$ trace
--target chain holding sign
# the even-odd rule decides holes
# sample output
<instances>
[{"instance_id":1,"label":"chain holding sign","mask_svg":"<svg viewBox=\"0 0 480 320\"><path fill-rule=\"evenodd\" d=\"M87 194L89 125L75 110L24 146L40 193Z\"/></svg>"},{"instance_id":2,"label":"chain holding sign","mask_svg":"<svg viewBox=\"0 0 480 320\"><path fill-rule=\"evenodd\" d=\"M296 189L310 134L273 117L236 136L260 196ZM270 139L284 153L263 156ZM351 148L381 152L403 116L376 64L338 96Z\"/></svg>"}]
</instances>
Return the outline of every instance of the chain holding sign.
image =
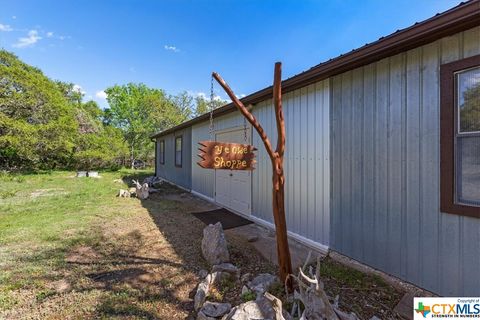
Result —
<instances>
[{"instance_id":1,"label":"chain holding sign","mask_svg":"<svg viewBox=\"0 0 480 320\"><path fill-rule=\"evenodd\" d=\"M228 143L213 141L199 141L199 149L200 153L197 155L202 159L197 163L201 168L214 169L239 170L255 170L254 165L256 162L254 153L257 149L251 145L235 143Z\"/></svg>"}]
</instances>

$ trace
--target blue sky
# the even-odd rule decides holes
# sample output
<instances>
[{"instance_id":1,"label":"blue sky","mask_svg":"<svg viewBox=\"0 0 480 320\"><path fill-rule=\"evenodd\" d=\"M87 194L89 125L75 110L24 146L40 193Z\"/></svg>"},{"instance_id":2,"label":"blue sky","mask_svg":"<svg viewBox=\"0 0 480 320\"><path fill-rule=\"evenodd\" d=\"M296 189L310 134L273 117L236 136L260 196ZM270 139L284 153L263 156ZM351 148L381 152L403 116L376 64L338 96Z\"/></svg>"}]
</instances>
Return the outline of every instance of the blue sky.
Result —
<instances>
[{"instance_id":1,"label":"blue sky","mask_svg":"<svg viewBox=\"0 0 480 320\"><path fill-rule=\"evenodd\" d=\"M224 77L238 95L249 94L272 84L274 62L283 61L283 78L290 77L317 64L370 42L457 5L460 1L440 0L400 1L369 1L347 0L317 1L246 0L230 1L142 1L138 0L102 1L46 1L0 0L0 47L13 52L26 62L43 70L48 77L78 84L88 97L98 101L103 107L107 105L100 92L111 85L132 82L142 82L153 87L161 88L172 94L185 90L195 94L209 93L211 71L217 71ZM223 97L227 97L217 85L215 92Z\"/></svg>"}]
</instances>

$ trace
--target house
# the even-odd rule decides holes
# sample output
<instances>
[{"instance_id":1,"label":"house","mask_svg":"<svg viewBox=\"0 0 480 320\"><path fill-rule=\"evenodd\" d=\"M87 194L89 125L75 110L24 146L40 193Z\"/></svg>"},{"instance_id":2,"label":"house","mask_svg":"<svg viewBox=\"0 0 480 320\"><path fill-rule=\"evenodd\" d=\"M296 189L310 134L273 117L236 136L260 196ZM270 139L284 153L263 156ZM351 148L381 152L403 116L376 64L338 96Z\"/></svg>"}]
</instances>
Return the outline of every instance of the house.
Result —
<instances>
[{"instance_id":1,"label":"house","mask_svg":"<svg viewBox=\"0 0 480 320\"><path fill-rule=\"evenodd\" d=\"M480 134L479 104L480 84L480 0L470 1L353 51L318 65L282 82L283 102L287 134L285 160L285 201L288 230L291 237L320 250L332 250L441 295L450 296L480 296ZM210 132L209 113L154 135L157 150L156 174L210 201L215 202L264 226L272 227L271 163L259 137L231 103L213 112L214 131ZM232 171L203 169L196 164L198 141L211 139L233 142L246 142L258 147L256 171ZM271 138L276 136L271 86L243 98L244 103L253 105L252 111Z\"/></svg>"}]
</instances>

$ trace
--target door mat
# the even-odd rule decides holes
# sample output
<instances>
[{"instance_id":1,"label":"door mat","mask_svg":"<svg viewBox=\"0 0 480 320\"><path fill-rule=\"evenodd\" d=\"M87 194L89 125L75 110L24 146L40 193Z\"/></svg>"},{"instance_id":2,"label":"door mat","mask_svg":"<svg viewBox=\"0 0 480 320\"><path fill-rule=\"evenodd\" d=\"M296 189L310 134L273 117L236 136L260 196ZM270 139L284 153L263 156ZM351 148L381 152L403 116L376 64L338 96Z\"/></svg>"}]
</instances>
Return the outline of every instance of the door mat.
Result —
<instances>
[{"instance_id":1,"label":"door mat","mask_svg":"<svg viewBox=\"0 0 480 320\"><path fill-rule=\"evenodd\" d=\"M192 212L191 214L203 222L207 225L211 224L215 224L220 221L224 230L246 225L253 223L253 222L242 217L224 208L214 210L201 212Z\"/></svg>"}]
</instances>

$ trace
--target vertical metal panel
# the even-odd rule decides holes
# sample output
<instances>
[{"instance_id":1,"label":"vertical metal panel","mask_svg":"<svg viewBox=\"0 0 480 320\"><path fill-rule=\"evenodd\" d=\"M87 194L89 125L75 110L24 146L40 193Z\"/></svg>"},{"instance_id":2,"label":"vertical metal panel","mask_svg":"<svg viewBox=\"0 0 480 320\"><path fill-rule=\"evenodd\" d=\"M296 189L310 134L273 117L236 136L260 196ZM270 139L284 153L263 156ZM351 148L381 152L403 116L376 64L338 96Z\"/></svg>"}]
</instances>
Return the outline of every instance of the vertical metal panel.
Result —
<instances>
[{"instance_id":1,"label":"vertical metal panel","mask_svg":"<svg viewBox=\"0 0 480 320\"><path fill-rule=\"evenodd\" d=\"M191 145L192 132L191 128L186 128L173 133L175 134L170 134L157 138L156 142L157 144L157 155L156 159L157 163L157 175L187 189L191 189L192 176L191 171L191 163L192 159L191 154L192 154ZM180 135L183 137L182 156L182 167L175 167L175 137ZM161 140L165 141L165 164L160 164L158 155L159 149L158 145Z\"/></svg>"},{"instance_id":2,"label":"vertical metal panel","mask_svg":"<svg viewBox=\"0 0 480 320\"><path fill-rule=\"evenodd\" d=\"M442 295L472 296L480 294L480 278L477 273L480 262L480 219L443 213L439 211L440 177L439 72L440 64L470 56L480 53L480 27L473 29L397 55L337 76L332 79L331 131L332 135L331 181L332 185L331 228L331 247L337 251Z\"/></svg>"},{"instance_id":3,"label":"vertical metal panel","mask_svg":"<svg viewBox=\"0 0 480 320\"><path fill-rule=\"evenodd\" d=\"M285 187L286 197L285 201L287 225L289 230L306 238L325 245L329 244L329 224L330 180L329 167L329 154L330 150L329 141L329 88L328 81L323 81L294 91L284 95L283 102L286 131L285 173L286 183ZM258 134L254 131L253 138L253 144L258 147L257 157L258 163L257 168L253 173L253 214L266 221L273 222L272 214L271 163ZM269 137L272 137L272 145L276 146L276 125L272 100L267 100L254 106L253 111Z\"/></svg>"}]
</instances>

